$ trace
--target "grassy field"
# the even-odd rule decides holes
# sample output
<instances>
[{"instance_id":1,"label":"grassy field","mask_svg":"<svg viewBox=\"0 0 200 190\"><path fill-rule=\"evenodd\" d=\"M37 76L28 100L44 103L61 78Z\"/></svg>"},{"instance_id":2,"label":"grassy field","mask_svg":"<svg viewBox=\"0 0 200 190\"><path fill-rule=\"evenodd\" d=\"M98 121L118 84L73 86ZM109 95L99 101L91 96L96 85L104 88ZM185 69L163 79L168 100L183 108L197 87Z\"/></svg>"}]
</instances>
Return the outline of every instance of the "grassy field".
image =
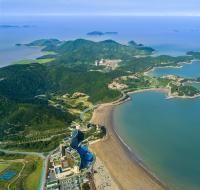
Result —
<instances>
[{"instance_id":1,"label":"grassy field","mask_svg":"<svg viewBox=\"0 0 200 190\"><path fill-rule=\"evenodd\" d=\"M32 59L28 59L20 60L13 63L15 64L26 64L37 63L44 64L50 62L54 60L54 58L49 58L45 59L38 59L34 60Z\"/></svg>"},{"instance_id":2,"label":"grassy field","mask_svg":"<svg viewBox=\"0 0 200 190\"><path fill-rule=\"evenodd\" d=\"M23 156L25 157L19 159L15 159L15 156L13 155L13 159L11 159L12 157L10 154L8 157L10 160L6 160L6 154L2 157L0 156L1 161L0 166L0 173L3 173L3 171L7 170L16 172L16 176L9 180L8 181L4 180L0 180L0 190L4 190L8 189L8 186L10 186L10 190L36 190L38 189L40 184L40 180L43 163L42 159L38 157L32 156Z\"/></svg>"},{"instance_id":3,"label":"grassy field","mask_svg":"<svg viewBox=\"0 0 200 190\"><path fill-rule=\"evenodd\" d=\"M39 188L40 182L41 173L43 164L42 160L40 158L34 157L36 158L29 158L30 160L30 165L29 170L30 168L32 172L27 176L24 184L24 188L27 190L35 190Z\"/></svg>"},{"instance_id":4,"label":"grassy field","mask_svg":"<svg viewBox=\"0 0 200 190\"><path fill-rule=\"evenodd\" d=\"M0 173L9 167L10 164L6 162L2 162L2 164L0 161Z\"/></svg>"},{"instance_id":5,"label":"grassy field","mask_svg":"<svg viewBox=\"0 0 200 190\"><path fill-rule=\"evenodd\" d=\"M9 162L9 166L4 170L15 171L17 173L16 176L11 179L6 181L7 180L0 180L0 190L5 190L7 189L9 184L13 183L16 179L23 166L23 163L21 161L17 162L19 161L15 161L11 162L13 161L7 161ZM12 190L16 190L14 189L18 190L15 188L14 188L11 187Z\"/></svg>"}]
</instances>

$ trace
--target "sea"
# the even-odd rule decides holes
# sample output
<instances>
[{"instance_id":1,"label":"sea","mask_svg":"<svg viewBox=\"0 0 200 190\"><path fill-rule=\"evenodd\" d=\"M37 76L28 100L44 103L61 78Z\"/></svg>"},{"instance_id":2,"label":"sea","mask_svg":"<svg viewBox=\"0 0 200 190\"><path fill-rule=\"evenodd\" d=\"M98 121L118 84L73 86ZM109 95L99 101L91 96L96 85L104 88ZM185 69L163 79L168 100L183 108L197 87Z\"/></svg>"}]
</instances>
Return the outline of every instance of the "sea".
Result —
<instances>
[{"instance_id":1,"label":"sea","mask_svg":"<svg viewBox=\"0 0 200 190\"><path fill-rule=\"evenodd\" d=\"M143 162L146 168L153 172L158 178L172 190L200 190L200 119L199 115L200 111L200 98L190 99L177 99L179 98L167 99L166 93L151 91L131 95L132 100L120 105L115 108L113 115L115 129L118 134L123 140L138 156Z\"/></svg>"},{"instance_id":2,"label":"sea","mask_svg":"<svg viewBox=\"0 0 200 190\"><path fill-rule=\"evenodd\" d=\"M18 43L23 44L28 43L34 40L48 38L56 38L62 40L70 40L80 38L90 39L92 40L99 41L107 39L112 39L125 44L132 40L154 48L156 50L155 54L166 54L175 56L179 55L183 55L188 51L200 51L200 17L124 17L113 16L109 17L103 16L99 17L95 16L91 17L83 16L70 16L66 17L56 16L45 16L41 17L37 16L28 17L16 16L0 16L0 67L1 67L11 64L16 61L24 59L33 59L41 55L40 48L20 47L14 46ZM117 32L117 35L89 36L86 34L93 31L110 32Z\"/></svg>"},{"instance_id":3,"label":"sea","mask_svg":"<svg viewBox=\"0 0 200 190\"><path fill-rule=\"evenodd\" d=\"M200 98L190 99L167 99L163 92L144 92L132 95L132 100L116 107L113 114L115 129L124 142L142 159L146 167L150 170L173 190L200 190L200 119L199 115L200 111ZM131 40L153 47L156 50L155 55L170 55L174 56L183 55L188 51L200 51L200 17L119 17L115 16L109 17L83 17L75 16L61 17L57 16L51 17L45 16L41 17L37 16L33 17L6 17L0 16L0 67L4 67L11 64L19 60L28 59L34 59L42 54L41 49L36 47L16 46L17 43L25 44L37 39L52 38L56 38L62 40L71 40L81 38L97 41L108 39L112 39L124 44ZM173 74L189 78L193 78L200 77L200 62L196 61L189 65L185 65L181 68L160 69L154 71L153 76L162 76L168 74ZM87 33L92 31L111 32L117 32L117 35L88 36Z\"/></svg>"},{"instance_id":4,"label":"sea","mask_svg":"<svg viewBox=\"0 0 200 190\"><path fill-rule=\"evenodd\" d=\"M185 78L190 79L195 79L199 77L200 77L200 61L196 60L195 60L191 62L193 63L186 63L188 64L182 63L180 63L180 68L176 67L168 67L162 68L158 67L151 70L147 73L151 76L158 77L160 77L168 75L174 75Z\"/></svg>"}]
</instances>

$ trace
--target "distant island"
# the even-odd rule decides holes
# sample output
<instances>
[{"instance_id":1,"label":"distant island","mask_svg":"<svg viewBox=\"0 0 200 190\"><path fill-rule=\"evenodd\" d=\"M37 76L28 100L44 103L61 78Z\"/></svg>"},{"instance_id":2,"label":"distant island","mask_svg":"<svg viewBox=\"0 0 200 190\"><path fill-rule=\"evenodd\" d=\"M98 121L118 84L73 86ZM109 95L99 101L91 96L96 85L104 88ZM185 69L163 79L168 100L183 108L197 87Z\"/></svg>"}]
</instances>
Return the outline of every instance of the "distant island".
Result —
<instances>
[{"instance_id":1,"label":"distant island","mask_svg":"<svg viewBox=\"0 0 200 190\"><path fill-rule=\"evenodd\" d=\"M105 32L97 31L93 31L88 33L87 34L87 35L92 36L97 36L110 35L116 35L119 33L117 32Z\"/></svg>"},{"instance_id":2,"label":"distant island","mask_svg":"<svg viewBox=\"0 0 200 190\"><path fill-rule=\"evenodd\" d=\"M32 25L11 25L3 24L5 25L0 25L0 28L26 28L35 27Z\"/></svg>"}]
</instances>

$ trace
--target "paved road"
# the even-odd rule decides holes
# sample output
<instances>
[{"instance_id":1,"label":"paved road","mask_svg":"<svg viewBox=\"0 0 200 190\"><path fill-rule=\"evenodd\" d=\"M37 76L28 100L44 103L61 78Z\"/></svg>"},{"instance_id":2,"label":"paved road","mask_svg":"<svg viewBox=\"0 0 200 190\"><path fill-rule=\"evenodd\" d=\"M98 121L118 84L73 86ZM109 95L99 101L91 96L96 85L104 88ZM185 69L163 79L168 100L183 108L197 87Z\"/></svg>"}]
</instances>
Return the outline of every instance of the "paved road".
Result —
<instances>
[{"instance_id":1,"label":"paved road","mask_svg":"<svg viewBox=\"0 0 200 190\"><path fill-rule=\"evenodd\" d=\"M87 108L80 113L80 118L83 123L84 121L84 115L85 113L94 109L99 105L95 105L89 108Z\"/></svg>"},{"instance_id":2,"label":"paved road","mask_svg":"<svg viewBox=\"0 0 200 190\"><path fill-rule=\"evenodd\" d=\"M45 153L31 152L26 152L20 151L10 150L0 149L0 151L8 154L21 154L26 155L37 156L43 159L43 164L42 175L40 185L39 190L44 190L45 188L46 178L46 174L48 163L48 159L49 155L54 151L50 152L46 157L44 154ZM22 170L21 171L22 173ZM20 174L21 176L21 173Z\"/></svg>"},{"instance_id":3,"label":"paved road","mask_svg":"<svg viewBox=\"0 0 200 190\"><path fill-rule=\"evenodd\" d=\"M84 115L85 113L94 109L98 107L100 104L96 104L98 105L94 105L89 108L87 108L80 113L80 118L83 123L84 121ZM127 94L125 93L123 92L125 91L121 91L121 95L122 95L120 98L115 101L107 103L104 104L114 104L121 101L122 100L126 98Z\"/></svg>"},{"instance_id":4,"label":"paved road","mask_svg":"<svg viewBox=\"0 0 200 190\"><path fill-rule=\"evenodd\" d=\"M0 151L8 154L20 154L29 155L41 157L42 159L46 159L46 155L45 157L44 153L32 152L25 152L21 151L11 150L0 149Z\"/></svg>"},{"instance_id":5,"label":"paved road","mask_svg":"<svg viewBox=\"0 0 200 190\"><path fill-rule=\"evenodd\" d=\"M10 186L16 181L17 181L17 180L21 175L21 174L25 167L25 163L23 161L23 166L18 175L17 178L8 185L8 190L10 190Z\"/></svg>"}]
</instances>

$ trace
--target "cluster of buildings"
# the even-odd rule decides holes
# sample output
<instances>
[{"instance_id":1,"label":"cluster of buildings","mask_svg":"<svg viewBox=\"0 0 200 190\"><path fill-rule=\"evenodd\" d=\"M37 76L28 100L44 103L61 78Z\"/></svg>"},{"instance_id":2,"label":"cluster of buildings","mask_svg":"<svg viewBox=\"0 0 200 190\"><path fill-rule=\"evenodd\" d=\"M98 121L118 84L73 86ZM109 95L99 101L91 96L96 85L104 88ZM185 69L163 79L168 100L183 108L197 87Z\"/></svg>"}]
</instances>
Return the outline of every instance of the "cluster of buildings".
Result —
<instances>
[{"instance_id":1,"label":"cluster of buildings","mask_svg":"<svg viewBox=\"0 0 200 190\"><path fill-rule=\"evenodd\" d=\"M78 130L74 130L69 138L65 138L56 151L51 155L50 154L49 162L49 166L47 180L46 189L49 190L80 190L83 184L88 182L88 173L91 172L94 160L94 156L88 149L86 145L84 145L80 144L78 138L79 132Z\"/></svg>"},{"instance_id":2,"label":"cluster of buildings","mask_svg":"<svg viewBox=\"0 0 200 190\"><path fill-rule=\"evenodd\" d=\"M96 60L95 63L96 66L101 66L101 65L112 69L112 70L116 69L116 68L121 61L122 60L115 59L117 60L106 59L102 59L100 60Z\"/></svg>"},{"instance_id":3,"label":"cluster of buildings","mask_svg":"<svg viewBox=\"0 0 200 190\"><path fill-rule=\"evenodd\" d=\"M116 90L122 90L127 88L129 87L125 84L114 81L108 85L108 88Z\"/></svg>"}]
</instances>

